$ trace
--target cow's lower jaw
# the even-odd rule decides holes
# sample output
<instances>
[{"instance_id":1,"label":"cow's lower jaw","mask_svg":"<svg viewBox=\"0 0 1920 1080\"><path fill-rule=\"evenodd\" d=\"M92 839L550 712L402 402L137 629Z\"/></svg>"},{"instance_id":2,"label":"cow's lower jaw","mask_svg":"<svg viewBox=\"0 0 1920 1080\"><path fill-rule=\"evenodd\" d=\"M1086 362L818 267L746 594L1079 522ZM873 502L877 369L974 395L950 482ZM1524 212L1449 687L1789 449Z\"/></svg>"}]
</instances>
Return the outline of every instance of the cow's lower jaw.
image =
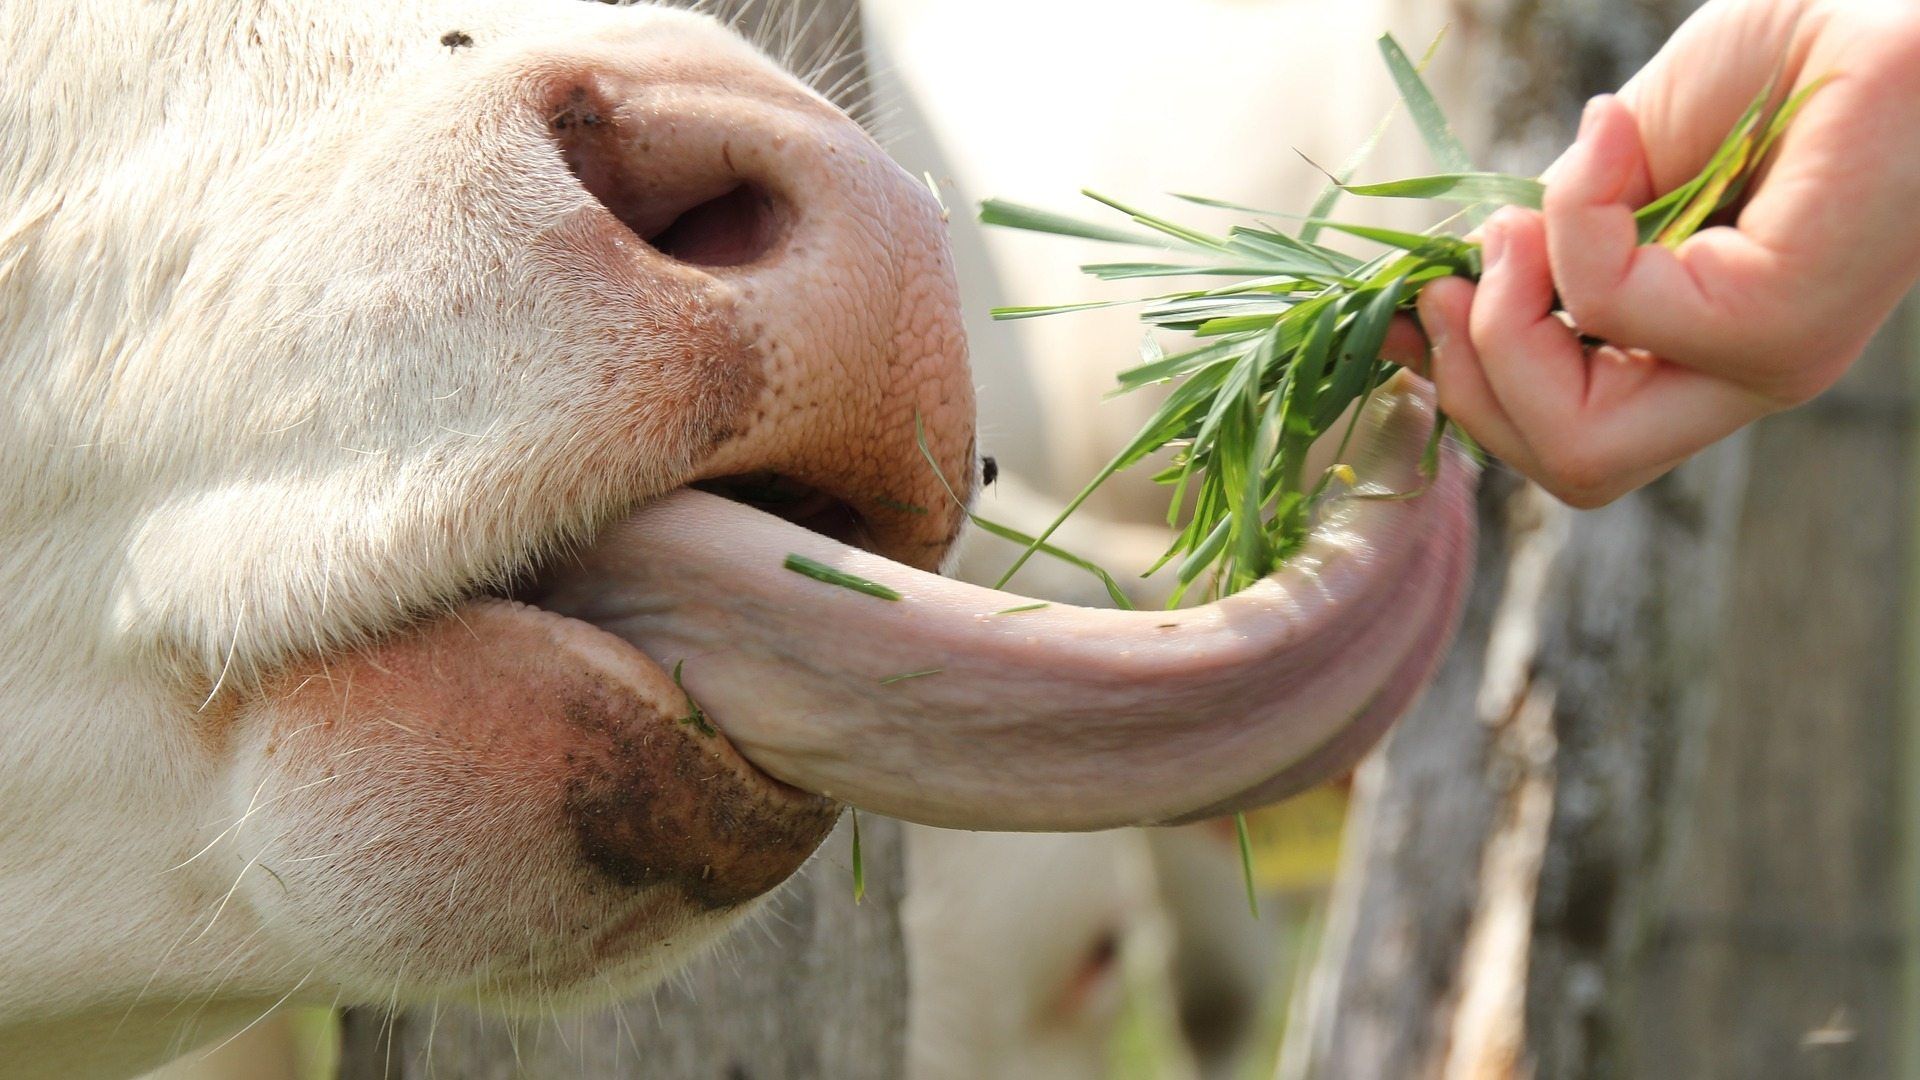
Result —
<instances>
[{"instance_id":1,"label":"cow's lower jaw","mask_svg":"<svg viewBox=\"0 0 1920 1080\"><path fill-rule=\"evenodd\" d=\"M634 647L589 625L513 601L482 599L366 648L288 671L269 684L238 727L254 733L240 758L236 791L246 829L265 838L241 884L271 932L318 962L325 981L365 994L381 986L405 1000L449 996L530 1005L575 992L604 995L660 972L793 872L833 827L840 806L771 779L740 758L666 672Z\"/></svg>"}]
</instances>

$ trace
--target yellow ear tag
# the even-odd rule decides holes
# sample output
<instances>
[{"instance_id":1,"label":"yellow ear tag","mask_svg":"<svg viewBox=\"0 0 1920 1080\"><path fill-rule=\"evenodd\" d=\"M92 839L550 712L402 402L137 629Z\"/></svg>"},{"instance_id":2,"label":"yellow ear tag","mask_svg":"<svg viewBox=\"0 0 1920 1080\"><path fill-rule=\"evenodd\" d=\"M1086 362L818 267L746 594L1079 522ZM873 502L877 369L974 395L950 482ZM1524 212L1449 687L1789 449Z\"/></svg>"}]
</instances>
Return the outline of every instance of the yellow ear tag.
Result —
<instances>
[{"instance_id":1,"label":"yellow ear tag","mask_svg":"<svg viewBox=\"0 0 1920 1080\"><path fill-rule=\"evenodd\" d=\"M1295 891L1323 888L1332 883L1338 864L1342 832L1350 797L1345 785L1321 785L1275 805L1246 814L1256 888L1262 891Z\"/></svg>"}]
</instances>

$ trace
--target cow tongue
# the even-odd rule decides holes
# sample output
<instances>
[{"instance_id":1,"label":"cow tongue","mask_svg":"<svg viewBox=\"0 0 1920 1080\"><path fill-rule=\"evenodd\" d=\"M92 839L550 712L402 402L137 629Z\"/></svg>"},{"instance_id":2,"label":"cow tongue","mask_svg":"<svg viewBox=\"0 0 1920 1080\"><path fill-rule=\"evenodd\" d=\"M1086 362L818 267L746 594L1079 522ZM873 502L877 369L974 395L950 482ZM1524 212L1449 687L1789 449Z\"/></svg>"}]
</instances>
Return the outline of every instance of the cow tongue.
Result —
<instances>
[{"instance_id":1,"label":"cow tongue","mask_svg":"<svg viewBox=\"0 0 1920 1080\"><path fill-rule=\"evenodd\" d=\"M1007 830L1079 830L1178 820L1271 802L1348 768L1418 693L1445 647L1471 570L1473 465L1449 446L1437 477L1418 498L1346 500L1325 517L1300 554L1270 578L1220 602L1179 611L1120 611L1052 605L931 575L844 545L738 503L689 489L661 498L616 527L578 562L545 582L541 605L616 633L672 671L748 761L792 785L888 815L939 826ZM1432 422L1431 402L1408 384L1377 396L1362 418L1355 464L1362 491L1412 492ZM797 554L898 592L891 602L797 573L783 564Z\"/></svg>"}]
</instances>

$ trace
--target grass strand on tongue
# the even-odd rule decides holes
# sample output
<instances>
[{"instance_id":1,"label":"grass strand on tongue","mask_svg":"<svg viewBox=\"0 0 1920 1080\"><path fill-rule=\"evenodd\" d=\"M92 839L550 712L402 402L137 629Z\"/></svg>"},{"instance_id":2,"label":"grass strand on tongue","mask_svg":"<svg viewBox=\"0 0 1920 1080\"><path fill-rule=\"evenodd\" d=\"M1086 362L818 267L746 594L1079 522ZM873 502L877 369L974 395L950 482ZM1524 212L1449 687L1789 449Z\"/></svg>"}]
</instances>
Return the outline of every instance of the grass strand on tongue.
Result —
<instances>
[{"instance_id":1,"label":"grass strand on tongue","mask_svg":"<svg viewBox=\"0 0 1920 1080\"><path fill-rule=\"evenodd\" d=\"M829 566L816 560L797 554L788 554L783 563L785 568L821 582L889 601L899 601L902 597L899 592L887 586Z\"/></svg>"}]
</instances>

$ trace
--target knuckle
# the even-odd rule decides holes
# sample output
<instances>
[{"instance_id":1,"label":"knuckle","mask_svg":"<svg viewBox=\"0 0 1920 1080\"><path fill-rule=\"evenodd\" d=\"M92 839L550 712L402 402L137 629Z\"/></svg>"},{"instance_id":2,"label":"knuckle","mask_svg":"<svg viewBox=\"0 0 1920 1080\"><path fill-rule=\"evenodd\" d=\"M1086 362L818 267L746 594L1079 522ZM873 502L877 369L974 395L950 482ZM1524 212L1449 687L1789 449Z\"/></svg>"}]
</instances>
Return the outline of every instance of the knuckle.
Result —
<instances>
[{"instance_id":1,"label":"knuckle","mask_svg":"<svg viewBox=\"0 0 1920 1080\"><path fill-rule=\"evenodd\" d=\"M1613 290L1597 288L1563 285L1561 296L1563 307L1578 331L1601 337L1613 337L1618 328L1618 304Z\"/></svg>"},{"instance_id":2,"label":"knuckle","mask_svg":"<svg viewBox=\"0 0 1920 1080\"><path fill-rule=\"evenodd\" d=\"M1571 185L1563 180L1548 181L1541 196L1541 211L1550 221L1555 220L1580 209L1583 205L1578 192L1574 191Z\"/></svg>"},{"instance_id":3,"label":"knuckle","mask_svg":"<svg viewBox=\"0 0 1920 1080\"><path fill-rule=\"evenodd\" d=\"M1592 510L1601 508L1615 501L1623 493L1614 486L1591 487L1543 485L1550 494L1573 509L1582 510Z\"/></svg>"},{"instance_id":4,"label":"knuckle","mask_svg":"<svg viewBox=\"0 0 1920 1080\"><path fill-rule=\"evenodd\" d=\"M1845 370L1851 358L1810 357L1800 354L1772 367L1759 389L1772 403L1784 408L1800 405L1818 396L1831 386Z\"/></svg>"},{"instance_id":5,"label":"knuckle","mask_svg":"<svg viewBox=\"0 0 1920 1080\"><path fill-rule=\"evenodd\" d=\"M1618 495L1615 464L1578 437L1559 437L1552 440L1539 454L1543 475L1535 478L1556 498L1576 508L1591 509L1612 501Z\"/></svg>"}]
</instances>

